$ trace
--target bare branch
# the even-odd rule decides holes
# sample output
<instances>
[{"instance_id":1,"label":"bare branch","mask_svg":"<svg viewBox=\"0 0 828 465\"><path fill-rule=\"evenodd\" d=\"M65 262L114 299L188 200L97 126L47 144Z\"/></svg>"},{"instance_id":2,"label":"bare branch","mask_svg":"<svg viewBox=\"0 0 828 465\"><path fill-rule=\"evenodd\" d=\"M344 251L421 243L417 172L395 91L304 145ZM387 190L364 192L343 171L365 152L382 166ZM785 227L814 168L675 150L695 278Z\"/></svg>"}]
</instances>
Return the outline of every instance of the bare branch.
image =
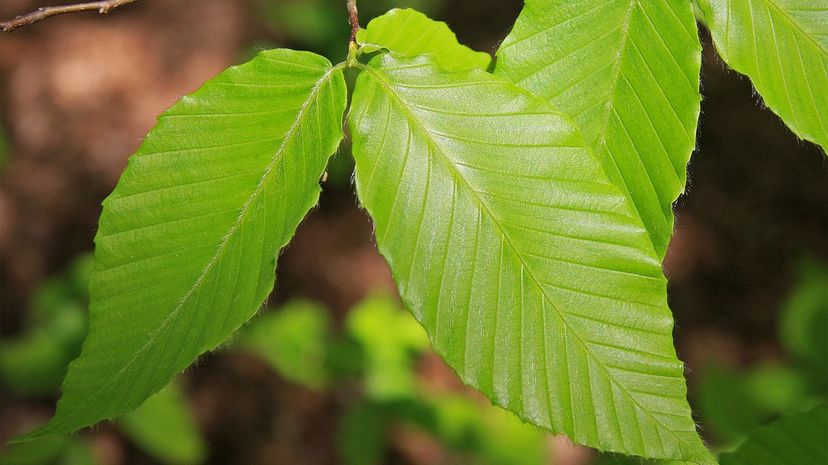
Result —
<instances>
[{"instance_id":1,"label":"bare branch","mask_svg":"<svg viewBox=\"0 0 828 465\"><path fill-rule=\"evenodd\" d=\"M106 0L104 1L99 1L67 5L63 6L52 6L42 7L32 12L18 16L10 21L0 22L0 29L4 32L10 32L20 27L40 21L52 16L76 12L97 10L101 14L105 14L118 7L134 2L139 0Z\"/></svg>"},{"instance_id":2,"label":"bare branch","mask_svg":"<svg viewBox=\"0 0 828 465\"><path fill-rule=\"evenodd\" d=\"M356 35L360 28L359 25L358 13L356 4L356 0L347 0L347 8L349 16L349 21L351 28L350 43L356 43Z\"/></svg>"}]
</instances>

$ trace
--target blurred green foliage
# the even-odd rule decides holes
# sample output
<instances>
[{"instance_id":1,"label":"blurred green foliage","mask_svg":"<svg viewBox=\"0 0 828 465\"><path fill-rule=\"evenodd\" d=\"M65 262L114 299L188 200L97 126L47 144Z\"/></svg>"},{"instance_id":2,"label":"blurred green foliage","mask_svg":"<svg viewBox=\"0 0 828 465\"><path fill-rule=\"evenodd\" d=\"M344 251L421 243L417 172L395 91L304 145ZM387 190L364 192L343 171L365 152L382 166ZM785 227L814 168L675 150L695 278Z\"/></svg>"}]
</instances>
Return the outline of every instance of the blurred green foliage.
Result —
<instances>
[{"instance_id":1,"label":"blurred green foliage","mask_svg":"<svg viewBox=\"0 0 828 465\"><path fill-rule=\"evenodd\" d=\"M68 436L51 436L37 439L33 441L14 445L0 453L0 465L98 465L87 442L80 438Z\"/></svg>"},{"instance_id":2,"label":"blurred green foliage","mask_svg":"<svg viewBox=\"0 0 828 465\"><path fill-rule=\"evenodd\" d=\"M483 399L476 400L463 393L432 392L420 385L416 369L418 360L426 353L429 343L425 333L413 317L388 296L377 295L367 298L350 311L343 325L344 333L336 338L324 307L304 301L295 301L262 316L247 327L239 340L240 347L259 355L284 377L312 389L320 389L320 380L325 379L329 387L338 386L352 378L360 385L362 394L349 405L340 420L337 441L341 462L348 465L366 465L382 463L390 444L389 431L404 425L426 432L456 455L456 459L464 463L498 465L535 465L546 463L545 434L533 427L523 423L512 414L491 405ZM322 346L328 355L320 355ZM273 335L286 335L283 340Z\"/></svg>"},{"instance_id":3,"label":"blurred green foliage","mask_svg":"<svg viewBox=\"0 0 828 465\"><path fill-rule=\"evenodd\" d=\"M391 445L390 431L400 428L414 428L431 436L450 452L447 463L491 465L537 465L549 462L545 434L486 401L463 392L437 392L423 385L416 369L429 348L428 338L418 323L390 296L374 295L354 306L338 329L324 305L300 299L266 312L245 328L230 350L242 350L263 358L282 378L316 391L331 391L351 382L359 386L360 395L350 401L339 420L337 442L341 462L347 465L383 464ZM788 361L764 362L741 371L714 363L702 370L697 395L702 424L712 431L725 451L734 447L753 429L787 413L804 411L826 402L826 342L828 315L828 268L811 261L803 261L796 285L780 312L780 343L789 355ZM36 293L22 335L0 341L0 385L18 395L35 398L54 395L69 361L78 354L86 328L87 285L91 268L90 256L77 259L63 274L46 282ZM118 420L117 425L130 441L164 464L202 464L208 452L180 386L174 382L134 412ZM88 441L82 436L50 437L6 448L0 456L0 465L96 465ZM642 463L631 457L600 455L596 465L621 465Z\"/></svg>"},{"instance_id":4,"label":"blurred green foliage","mask_svg":"<svg viewBox=\"0 0 828 465\"><path fill-rule=\"evenodd\" d=\"M331 323L328 312L318 304L308 301L298 300L285 305L277 312L269 312L258 319L244 331L238 342L240 348L252 351L264 358L286 379L318 391L327 386L329 379L327 355L327 345L331 335Z\"/></svg>"},{"instance_id":5,"label":"blurred green foliage","mask_svg":"<svg viewBox=\"0 0 828 465\"><path fill-rule=\"evenodd\" d=\"M795 360L810 376L812 381L818 384L816 387L823 393L828 393L828 267L808 258L800 264L798 284L784 306L782 318L779 325L780 331L779 337L782 345Z\"/></svg>"},{"instance_id":6,"label":"blurred green foliage","mask_svg":"<svg viewBox=\"0 0 828 465\"><path fill-rule=\"evenodd\" d=\"M772 423L752 431L734 453L721 454L720 461L721 465L821 465L828 463L828 407L820 406L806 412L787 415Z\"/></svg>"},{"instance_id":7,"label":"blurred green foliage","mask_svg":"<svg viewBox=\"0 0 828 465\"><path fill-rule=\"evenodd\" d=\"M701 379L697 394L702 422L718 439L723 449L730 449L743 439L748 432L785 414L808 410L828 400L828 362L828 269L812 260L804 260L800 267L796 284L781 310L779 320L780 342L790 358L776 362L762 362L741 371L713 362L700 372Z\"/></svg>"},{"instance_id":8,"label":"blurred green foliage","mask_svg":"<svg viewBox=\"0 0 828 465\"><path fill-rule=\"evenodd\" d=\"M92 266L91 256L84 256L73 263L65 273L44 283L36 293L22 334L14 338L0 340L0 378L4 387L16 393L32 396L47 396L56 392L62 380L69 362L78 355L86 330L87 285Z\"/></svg>"},{"instance_id":9,"label":"blurred green foliage","mask_svg":"<svg viewBox=\"0 0 828 465\"><path fill-rule=\"evenodd\" d=\"M87 325L88 285L93 263L91 255L84 255L75 260L64 273L45 282L35 293L24 330L19 336L0 340L0 385L19 396L31 398L51 397L56 394L69 363L80 351ZM178 385L173 382L138 408L118 421L119 428L133 443L162 463L173 465L195 465L203 462L206 456L206 445L198 429L186 400ZM6 446L0 453L0 465L97 465L86 438L79 436L48 436L29 442Z\"/></svg>"},{"instance_id":10,"label":"blurred green foliage","mask_svg":"<svg viewBox=\"0 0 828 465\"><path fill-rule=\"evenodd\" d=\"M206 457L207 448L186 401L185 395L175 380L149 399L139 408L121 418L118 422L122 430L135 444L164 463L174 465L192 465L202 463Z\"/></svg>"}]
</instances>

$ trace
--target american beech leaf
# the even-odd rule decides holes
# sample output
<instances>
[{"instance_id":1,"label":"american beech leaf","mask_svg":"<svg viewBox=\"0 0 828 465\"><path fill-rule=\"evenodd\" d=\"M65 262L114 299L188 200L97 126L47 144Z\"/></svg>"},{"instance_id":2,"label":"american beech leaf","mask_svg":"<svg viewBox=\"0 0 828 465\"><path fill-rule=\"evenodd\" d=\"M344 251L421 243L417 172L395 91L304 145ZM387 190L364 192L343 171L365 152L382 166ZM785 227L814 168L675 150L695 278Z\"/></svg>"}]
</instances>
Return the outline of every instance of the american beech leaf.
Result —
<instances>
[{"instance_id":1,"label":"american beech leaf","mask_svg":"<svg viewBox=\"0 0 828 465\"><path fill-rule=\"evenodd\" d=\"M434 348L466 382L528 422L565 434L577 442L601 449L655 458L674 458L706 463L710 458L696 431L686 399L683 364L677 359L672 340L673 319L667 305L666 282L644 225L620 190L610 180L572 124L539 99L499 77L477 70L452 73L441 70L428 56L408 60L387 52L364 66L356 81L349 120L356 164L356 188L362 203L373 219L378 247L390 265L402 299L428 332Z\"/></svg>"},{"instance_id":2,"label":"american beech leaf","mask_svg":"<svg viewBox=\"0 0 828 465\"><path fill-rule=\"evenodd\" d=\"M219 345L258 310L273 287L276 258L310 208L316 204L320 190L318 181L342 137L342 119L346 101L346 85L340 68L333 68L325 58L311 53L277 49L263 52L245 65L230 68L166 111L133 157L112 194L105 201L96 239L95 264L90 287L90 329L81 354L70 366L56 414L49 424L32 435L69 432L130 411L167 384L171 377L192 363L198 355Z\"/></svg>"},{"instance_id":3,"label":"american beech leaf","mask_svg":"<svg viewBox=\"0 0 828 465\"><path fill-rule=\"evenodd\" d=\"M790 129L800 137L820 145L828 151L828 3L824 0L699 0L704 19L712 34L716 49L727 64L738 72L748 75L766 105L783 119Z\"/></svg>"},{"instance_id":4,"label":"american beech leaf","mask_svg":"<svg viewBox=\"0 0 828 465\"><path fill-rule=\"evenodd\" d=\"M459 71L471 69L486 69L491 62L491 56L487 53L475 51L459 43L455 35L444 22L436 21L413 9L399 9L395 8L369 22L366 29L360 29L356 38L365 51L369 51L384 48L407 57L429 54L438 65L449 71Z\"/></svg>"},{"instance_id":5,"label":"american beech leaf","mask_svg":"<svg viewBox=\"0 0 828 465\"><path fill-rule=\"evenodd\" d=\"M661 0L606 0L528 0L514 27L497 52L496 73L542 97L574 120L602 162L611 179L628 194L648 231L658 255L663 258L673 229L672 204L683 191L686 181L686 165L693 150L700 106L699 77L701 50L691 3L687 1Z\"/></svg>"}]
</instances>

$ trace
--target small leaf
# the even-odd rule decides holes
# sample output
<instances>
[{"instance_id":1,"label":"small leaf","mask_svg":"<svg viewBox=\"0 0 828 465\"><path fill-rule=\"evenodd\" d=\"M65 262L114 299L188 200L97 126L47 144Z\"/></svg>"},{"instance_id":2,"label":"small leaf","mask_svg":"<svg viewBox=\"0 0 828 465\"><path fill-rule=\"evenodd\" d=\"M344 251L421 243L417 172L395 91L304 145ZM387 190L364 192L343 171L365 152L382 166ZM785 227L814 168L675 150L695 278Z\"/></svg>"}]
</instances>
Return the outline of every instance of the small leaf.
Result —
<instances>
[{"instance_id":1,"label":"small leaf","mask_svg":"<svg viewBox=\"0 0 828 465\"><path fill-rule=\"evenodd\" d=\"M676 357L672 342L672 318L666 301L666 282L644 227L616 186L610 182L572 125L542 101L503 80L479 70L447 74L426 57L409 60L388 54L374 58L357 77L350 116L358 195L374 221L377 244L390 265L404 303L427 330L434 348L466 382L528 422L568 435L577 442L602 449L658 458L682 458L706 464L710 457L697 434L686 399L682 364Z\"/></svg>"},{"instance_id":2,"label":"small leaf","mask_svg":"<svg viewBox=\"0 0 828 465\"><path fill-rule=\"evenodd\" d=\"M748 76L768 107L782 118L789 128L800 137L828 148L828 4L823 0L697 0L703 13L704 20L711 32L717 50L726 63L735 70Z\"/></svg>"},{"instance_id":3,"label":"small leaf","mask_svg":"<svg viewBox=\"0 0 828 465\"><path fill-rule=\"evenodd\" d=\"M57 411L50 424L32 435L67 432L124 414L138 406L202 353L219 345L258 310L273 287L276 256L319 196L319 180L328 158L342 138L341 125L347 94L342 72L320 56L306 52L270 50L241 66L230 68L164 113L130 162L113 194L105 201L96 241L95 266L90 287L90 329L80 357L70 365Z\"/></svg>"},{"instance_id":4,"label":"small leaf","mask_svg":"<svg viewBox=\"0 0 828 465\"><path fill-rule=\"evenodd\" d=\"M149 454L164 463L172 465L188 465L202 463L206 456L206 445L193 416L184 394L176 382L172 382L149 399L137 409L121 418L119 424L129 438Z\"/></svg>"},{"instance_id":5,"label":"small leaf","mask_svg":"<svg viewBox=\"0 0 828 465\"><path fill-rule=\"evenodd\" d=\"M699 78L701 50L691 3L687 1L663 0L528 0L514 27L497 52L496 73L535 93L573 119L602 162L612 181L627 193L648 231L659 257L663 259L673 228L672 204L683 191L686 181L686 166L693 150L700 107Z\"/></svg>"},{"instance_id":6,"label":"small leaf","mask_svg":"<svg viewBox=\"0 0 828 465\"><path fill-rule=\"evenodd\" d=\"M487 53L475 51L459 43L455 35L444 22L434 21L422 13L412 9L392 9L385 14L370 21L366 29L360 30L357 35L357 42L367 51L383 48L393 51L403 56L412 57L428 53L439 66L449 71L458 71L474 69L486 69L491 61L491 56Z\"/></svg>"},{"instance_id":7,"label":"small leaf","mask_svg":"<svg viewBox=\"0 0 828 465\"><path fill-rule=\"evenodd\" d=\"M753 431L735 452L721 455L720 461L721 465L823 465L828 463L828 407L822 406L805 413L784 417L772 424Z\"/></svg>"}]
</instances>

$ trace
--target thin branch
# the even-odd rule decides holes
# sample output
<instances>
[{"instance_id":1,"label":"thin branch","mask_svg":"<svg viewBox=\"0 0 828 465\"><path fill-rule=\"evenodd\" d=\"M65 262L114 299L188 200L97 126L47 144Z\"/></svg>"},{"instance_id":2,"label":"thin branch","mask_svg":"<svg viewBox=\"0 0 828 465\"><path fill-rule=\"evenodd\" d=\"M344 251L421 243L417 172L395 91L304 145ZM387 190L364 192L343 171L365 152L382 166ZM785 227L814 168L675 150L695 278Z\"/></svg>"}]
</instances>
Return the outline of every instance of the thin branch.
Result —
<instances>
[{"instance_id":1,"label":"thin branch","mask_svg":"<svg viewBox=\"0 0 828 465\"><path fill-rule=\"evenodd\" d=\"M349 43L356 43L356 35L360 28L359 25L358 13L356 4L356 0L347 0L347 8L349 17L349 21L351 28L351 33Z\"/></svg>"},{"instance_id":2,"label":"thin branch","mask_svg":"<svg viewBox=\"0 0 828 465\"><path fill-rule=\"evenodd\" d=\"M101 14L105 14L118 7L138 1L139 0L107 0L103 1L99 1L67 5L63 6L52 6L42 7L32 12L18 16L10 21L0 22L0 29L4 32L10 32L20 27L34 23L45 19L49 17L69 13L96 10Z\"/></svg>"}]
</instances>

